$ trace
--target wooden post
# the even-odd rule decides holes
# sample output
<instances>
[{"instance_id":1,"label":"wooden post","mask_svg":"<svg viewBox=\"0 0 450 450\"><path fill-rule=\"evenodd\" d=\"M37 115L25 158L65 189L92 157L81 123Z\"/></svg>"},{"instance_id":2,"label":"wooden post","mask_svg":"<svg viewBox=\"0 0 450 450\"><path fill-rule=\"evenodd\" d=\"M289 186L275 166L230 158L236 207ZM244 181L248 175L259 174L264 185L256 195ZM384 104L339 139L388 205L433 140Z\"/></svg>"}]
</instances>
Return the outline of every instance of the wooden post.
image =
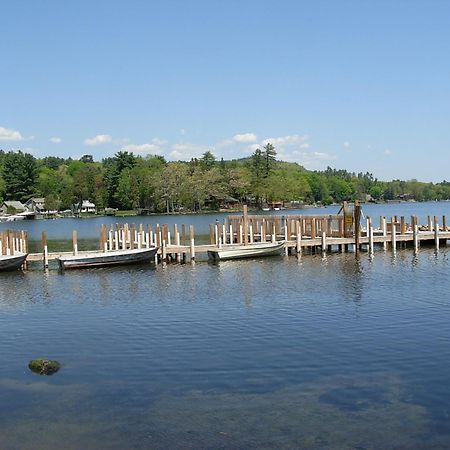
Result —
<instances>
[{"instance_id":1,"label":"wooden post","mask_svg":"<svg viewBox=\"0 0 450 450\"><path fill-rule=\"evenodd\" d=\"M301 246L302 230L301 223L302 222L298 221L296 223L296 250L298 254L301 254Z\"/></svg>"},{"instance_id":2,"label":"wooden post","mask_svg":"<svg viewBox=\"0 0 450 450\"><path fill-rule=\"evenodd\" d=\"M181 241L181 242L183 246L186 246L186 226L183 222L182 226Z\"/></svg>"},{"instance_id":3,"label":"wooden post","mask_svg":"<svg viewBox=\"0 0 450 450\"><path fill-rule=\"evenodd\" d=\"M138 249L141 249L143 244L143 227L142 222L139 226L138 231Z\"/></svg>"},{"instance_id":4,"label":"wooden post","mask_svg":"<svg viewBox=\"0 0 450 450\"><path fill-rule=\"evenodd\" d=\"M151 247L156 246L156 240L155 233L152 229L151 225L149 225L147 226L148 242L148 246Z\"/></svg>"},{"instance_id":5,"label":"wooden post","mask_svg":"<svg viewBox=\"0 0 450 450\"><path fill-rule=\"evenodd\" d=\"M446 217L444 214L442 217L442 229L444 232L447 231L446 221Z\"/></svg>"},{"instance_id":6,"label":"wooden post","mask_svg":"<svg viewBox=\"0 0 450 450\"><path fill-rule=\"evenodd\" d=\"M418 230L418 226L415 222L414 224L413 231L414 253L418 253L419 247Z\"/></svg>"},{"instance_id":7,"label":"wooden post","mask_svg":"<svg viewBox=\"0 0 450 450\"><path fill-rule=\"evenodd\" d=\"M434 231L435 247L436 251L439 250L439 228L438 217L436 216L434 216Z\"/></svg>"},{"instance_id":8,"label":"wooden post","mask_svg":"<svg viewBox=\"0 0 450 450\"><path fill-rule=\"evenodd\" d=\"M135 249L136 247L136 225L133 223L130 228L130 246L131 250Z\"/></svg>"},{"instance_id":9,"label":"wooden post","mask_svg":"<svg viewBox=\"0 0 450 450\"><path fill-rule=\"evenodd\" d=\"M114 232L114 249L117 250L119 249L119 246L120 232L118 228L118 225L116 224Z\"/></svg>"},{"instance_id":10,"label":"wooden post","mask_svg":"<svg viewBox=\"0 0 450 450\"><path fill-rule=\"evenodd\" d=\"M190 257L191 261L194 261L195 259L195 250L194 233L194 229L193 225L190 225L189 228L189 232L190 250Z\"/></svg>"},{"instance_id":11,"label":"wooden post","mask_svg":"<svg viewBox=\"0 0 450 450\"><path fill-rule=\"evenodd\" d=\"M391 242L392 252L396 253L396 226L395 219L393 216L391 219Z\"/></svg>"},{"instance_id":12,"label":"wooden post","mask_svg":"<svg viewBox=\"0 0 450 450\"><path fill-rule=\"evenodd\" d=\"M111 251L113 250L114 242L114 236L113 227L111 223L108 235L109 245L109 250Z\"/></svg>"},{"instance_id":13,"label":"wooden post","mask_svg":"<svg viewBox=\"0 0 450 450\"><path fill-rule=\"evenodd\" d=\"M427 226L428 228L428 232L432 232L433 230L433 228L432 219L430 215L429 214L427 218L428 222Z\"/></svg>"},{"instance_id":14,"label":"wooden post","mask_svg":"<svg viewBox=\"0 0 450 450\"><path fill-rule=\"evenodd\" d=\"M360 241L360 226L361 210L361 206L359 200L355 200L354 207L354 224L355 252L358 256L359 253Z\"/></svg>"},{"instance_id":15,"label":"wooden post","mask_svg":"<svg viewBox=\"0 0 450 450\"><path fill-rule=\"evenodd\" d=\"M129 238L128 224L124 224L123 231L123 238L122 247L123 249L127 249L128 247L128 236Z\"/></svg>"},{"instance_id":16,"label":"wooden post","mask_svg":"<svg viewBox=\"0 0 450 450\"><path fill-rule=\"evenodd\" d=\"M72 236L73 250L73 255L75 255L75 257L78 253L77 233L77 231L75 230L73 230Z\"/></svg>"},{"instance_id":17,"label":"wooden post","mask_svg":"<svg viewBox=\"0 0 450 450\"><path fill-rule=\"evenodd\" d=\"M42 239L43 257L43 264L44 268L48 268L48 250L46 232L44 231L42 231Z\"/></svg>"},{"instance_id":18,"label":"wooden post","mask_svg":"<svg viewBox=\"0 0 450 450\"><path fill-rule=\"evenodd\" d=\"M177 229L175 236L175 243L178 248L177 257L177 262L180 263L181 261L180 243L180 234Z\"/></svg>"},{"instance_id":19,"label":"wooden post","mask_svg":"<svg viewBox=\"0 0 450 450\"><path fill-rule=\"evenodd\" d=\"M243 205L243 222L244 240L244 245L247 245L248 243L248 207L247 205Z\"/></svg>"},{"instance_id":20,"label":"wooden post","mask_svg":"<svg viewBox=\"0 0 450 450\"><path fill-rule=\"evenodd\" d=\"M27 232L23 231L23 253L28 254L28 237ZM25 268L23 269L28 269L28 263L27 259L25 259L23 267ZM0 252L1 250L1 242L0 244Z\"/></svg>"},{"instance_id":21,"label":"wooden post","mask_svg":"<svg viewBox=\"0 0 450 450\"><path fill-rule=\"evenodd\" d=\"M167 254L166 244L166 240L164 238L162 241L162 261L165 262L166 262Z\"/></svg>"},{"instance_id":22,"label":"wooden post","mask_svg":"<svg viewBox=\"0 0 450 450\"><path fill-rule=\"evenodd\" d=\"M284 220L284 231L285 249L285 255L287 256L289 251L288 244L287 246L288 238L288 221L285 217Z\"/></svg>"},{"instance_id":23,"label":"wooden post","mask_svg":"<svg viewBox=\"0 0 450 450\"><path fill-rule=\"evenodd\" d=\"M373 254L374 250L373 227L371 218L369 218L368 220L368 224L369 242L369 250L370 254Z\"/></svg>"},{"instance_id":24,"label":"wooden post","mask_svg":"<svg viewBox=\"0 0 450 450\"><path fill-rule=\"evenodd\" d=\"M22 229L19 233L19 251L22 253L26 253L25 248L25 233Z\"/></svg>"},{"instance_id":25,"label":"wooden post","mask_svg":"<svg viewBox=\"0 0 450 450\"><path fill-rule=\"evenodd\" d=\"M383 237L386 238L387 234L387 230L386 219L383 215L381 218L380 216L380 229L381 227ZM387 244L386 239L383 239L383 248L385 252L387 248Z\"/></svg>"},{"instance_id":26,"label":"wooden post","mask_svg":"<svg viewBox=\"0 0 450 450\"><path fill-rule=\"evenodd\" d=\"M272 234L272 242L275 243L276 241L276 225L274 221L273 225Z\"/></svg>"},{"instance_id":27,"label":"wooden post","mask_svg":"<svg viewBox=\"0 0 450 450\"><path fill-rule=\"evenodd\" d=\"M9 251L9 255L14 255L14 240L13 233L14 232L10 231L8 233L8 241Z\"/></svg>"},{"instance_id":28,"label":"wooden post","mask_svg":"<svg viewBox=\"0 0 450 450\"><path fill-rule=\"evenodd\" d=\"M169 228L168 224L164 225L165 235L166 245L171 245L171 234Z\"/></svg>"},{"instance_id":29,"label":"wooden post","mask_svg":"<svg viewBox=\"0 0 450 450\"><path fill-rule=\"evenodd\" d=\"M220 228L220 227L218 221L215 226L215 244L219 249L221 246Z\"/></svg>"},{"instance_id":30,"label":"wooden post","mask_svg":"<svg viewBox=\"0 0 450 450\"><path fill-rule=\"evenodd\" d=\"M406 233L406 227L405 220L404 216L401 216L400 221L400 234L402 234L402 235Z\"/></svg>"},{"instance_id":31,"label":"wooden post","mask_svg":"<svg viewBox=\"0 0 450 450\"><path fill-rule=\"evenodd\" d=\"M323 231L322 233L321 242L322 252L323 254L326 253L326 231Z\"/></svg>"}]
</instances>

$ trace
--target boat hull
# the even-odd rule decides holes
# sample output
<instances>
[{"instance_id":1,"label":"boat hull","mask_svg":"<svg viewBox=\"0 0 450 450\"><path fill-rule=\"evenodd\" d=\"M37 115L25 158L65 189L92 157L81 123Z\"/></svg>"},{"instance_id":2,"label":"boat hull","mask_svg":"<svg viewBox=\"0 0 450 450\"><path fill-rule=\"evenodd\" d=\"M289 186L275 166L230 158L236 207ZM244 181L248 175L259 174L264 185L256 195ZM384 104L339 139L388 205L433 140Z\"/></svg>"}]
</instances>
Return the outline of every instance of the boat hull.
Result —
<instances>
[{"instance_id":1,"label":"boat hull","mask_svg":"<svg viewBox=\"0 0 450 450\"><path fill-rule=\"evenodd\" d=\"M17 253L14 255L4 256L0 256L0 271L11 271L19 269L23 264L24 263L27 256L27 254L21 253Z\"/></svg>"},{"instance_id":2,"label":"boat hull","mask_svg":"<svg viewBox=\"0 0 450 450\"><path fill-rule=\"evenodd\" d=\"M246 246L238 245L240 246L226 246L216 249L208 250L208 258L212 261L218 261L247 258L253 258L271 256L279 255L284 246L284 241L279 241L274 243L250 244Z\"/></svg>"},{"instance_id":3,"label":"boat hull","mask_svg":"<svg viewBox=\"0 0 450 450\"><path fill-rule=\"evenodd\" d=\"M76 269L111 266L134 264L149 262L153 260L158 250L156 247L141 249L112 251L103 253L83 254L59 257L58 261L61 269Z\"/></svg>"}]
</instances>

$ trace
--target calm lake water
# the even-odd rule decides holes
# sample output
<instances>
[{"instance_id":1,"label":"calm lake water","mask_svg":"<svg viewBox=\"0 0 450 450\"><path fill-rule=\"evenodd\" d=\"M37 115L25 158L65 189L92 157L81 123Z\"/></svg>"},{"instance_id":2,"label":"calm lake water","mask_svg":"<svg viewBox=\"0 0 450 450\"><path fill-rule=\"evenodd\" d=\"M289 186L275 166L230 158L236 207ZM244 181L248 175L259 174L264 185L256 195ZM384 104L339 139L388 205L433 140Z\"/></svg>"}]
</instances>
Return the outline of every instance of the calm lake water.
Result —
<instances>
[{"instance_id":1,"label":"calm lake water","mask_svg":"<svg viewBox=\"0 0 450 450\"><path fill-rule=\"evenodd\" d=\"M437 252L424 247L416 257L411 250L398 250L396 256L378 250L372 258L363 253L358 260L354 254L309 255L226 262L215 265L200 262L193 265L146 266L66 272L33 270L25 273L0 274L0 416L0 449L265 449L280 448L331 449L448 449L450 445L450 312L450 246ZM34 357L56 358L64 365L58 373L48 378L29 372L27 362ZM440 203L438 212L425 207L425 214L446 214L447 204Z\"/></svg>"},{"instance_id":2,"label":"calm lake water","mask_svg":"<svg viewBox=\"0 0 450 450\"><path fill-rule=\"evenodd\" d=\"M217 220L222 223L229 213L211 213L209 214L172 215L137 216L125 217L95 217L80 219L71 218L51 220L34 220L4 223L0 223L0 229L18 229L28 231L30 240L40 240L42 231L46 231L48 239L55 240L72 240L72 230L77 229L79 239L98 239L100 234L100 226L104 224L108 225L118 223L152 224L152 226L166 224L170 225L177 224L194 225L196 234L209 234L209 225ZM379 216L383 215L389 218L394 215L407 217L408 222L411 215L417 215L422 223L426 224L427 215L438 216L447 215L450 225L450 202L425 202L421 203L373 204L363 204L362 209L364 216L371 216L374 220L374 226L378 225ZM336 214L341 206L330 206L319 208L306 208L302 209L262 212L258 214L288 215L293 214L314 215L327 214Z\"/></svg>"}]
</instances>

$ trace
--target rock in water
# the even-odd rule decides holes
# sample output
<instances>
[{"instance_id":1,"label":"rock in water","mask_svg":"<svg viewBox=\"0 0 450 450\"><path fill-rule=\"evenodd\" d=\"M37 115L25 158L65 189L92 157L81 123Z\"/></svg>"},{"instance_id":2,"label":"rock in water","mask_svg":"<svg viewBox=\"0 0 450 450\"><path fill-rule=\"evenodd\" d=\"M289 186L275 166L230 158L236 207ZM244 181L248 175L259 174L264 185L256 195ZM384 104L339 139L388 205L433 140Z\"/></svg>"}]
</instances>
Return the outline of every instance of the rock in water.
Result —
<instances>
[{"instance_id":1,"label":"rock in water","mask_svg":"<svg viewBox=\"0 0 450 450\"><path fill-rule=\"evenodd\" d=\"M59 362L55 360L43 359L36 359L29 362L28 366L30 370L41 375L51 375L55 373L59 370L61 366Z\"/></svg>"}]
</instances>

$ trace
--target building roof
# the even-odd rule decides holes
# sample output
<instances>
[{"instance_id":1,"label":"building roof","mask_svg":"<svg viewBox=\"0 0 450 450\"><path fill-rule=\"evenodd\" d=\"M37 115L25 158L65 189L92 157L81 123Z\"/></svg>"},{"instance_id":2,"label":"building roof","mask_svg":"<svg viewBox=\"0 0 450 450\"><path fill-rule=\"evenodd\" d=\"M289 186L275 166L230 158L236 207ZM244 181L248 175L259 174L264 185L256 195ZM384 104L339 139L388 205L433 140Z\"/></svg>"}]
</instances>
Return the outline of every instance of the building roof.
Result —
<instances>
[{"instance_id":1,"label":"building roof","mask_svg":"<svg viewBox=\"0 0 450 450\"><path fill-rule=\"evenodd\" d=\"M3 204L7 207L11 207L17 209L15 210L20 210L20 209L24 210L25 208L25 206L19 201L4 201Z\"/></svg>"},{"instance_id":2,"label":"building roof","mask_svg":"<svg viewBox=\"0 0 450 450\"><path fill-rule=\"evenodd\" d=\"M96 206L96 205L88 200L83 200L81 204L81 207L88 208L95 208ZM80 202L79 202L74 205L78 208L79 206L80 208Z\"/></svg>"},{"instance_id":3,"label":"building roof","mask_svg":"<svg viewBox=\"0 0 450 450\"><path fill-rule=\"evenodd\" d=\"M44 205L45 201L45 198L32 198L28 200L27 203L32 202L39 203L43 203Z\"/></svg>"}]
</instances>

